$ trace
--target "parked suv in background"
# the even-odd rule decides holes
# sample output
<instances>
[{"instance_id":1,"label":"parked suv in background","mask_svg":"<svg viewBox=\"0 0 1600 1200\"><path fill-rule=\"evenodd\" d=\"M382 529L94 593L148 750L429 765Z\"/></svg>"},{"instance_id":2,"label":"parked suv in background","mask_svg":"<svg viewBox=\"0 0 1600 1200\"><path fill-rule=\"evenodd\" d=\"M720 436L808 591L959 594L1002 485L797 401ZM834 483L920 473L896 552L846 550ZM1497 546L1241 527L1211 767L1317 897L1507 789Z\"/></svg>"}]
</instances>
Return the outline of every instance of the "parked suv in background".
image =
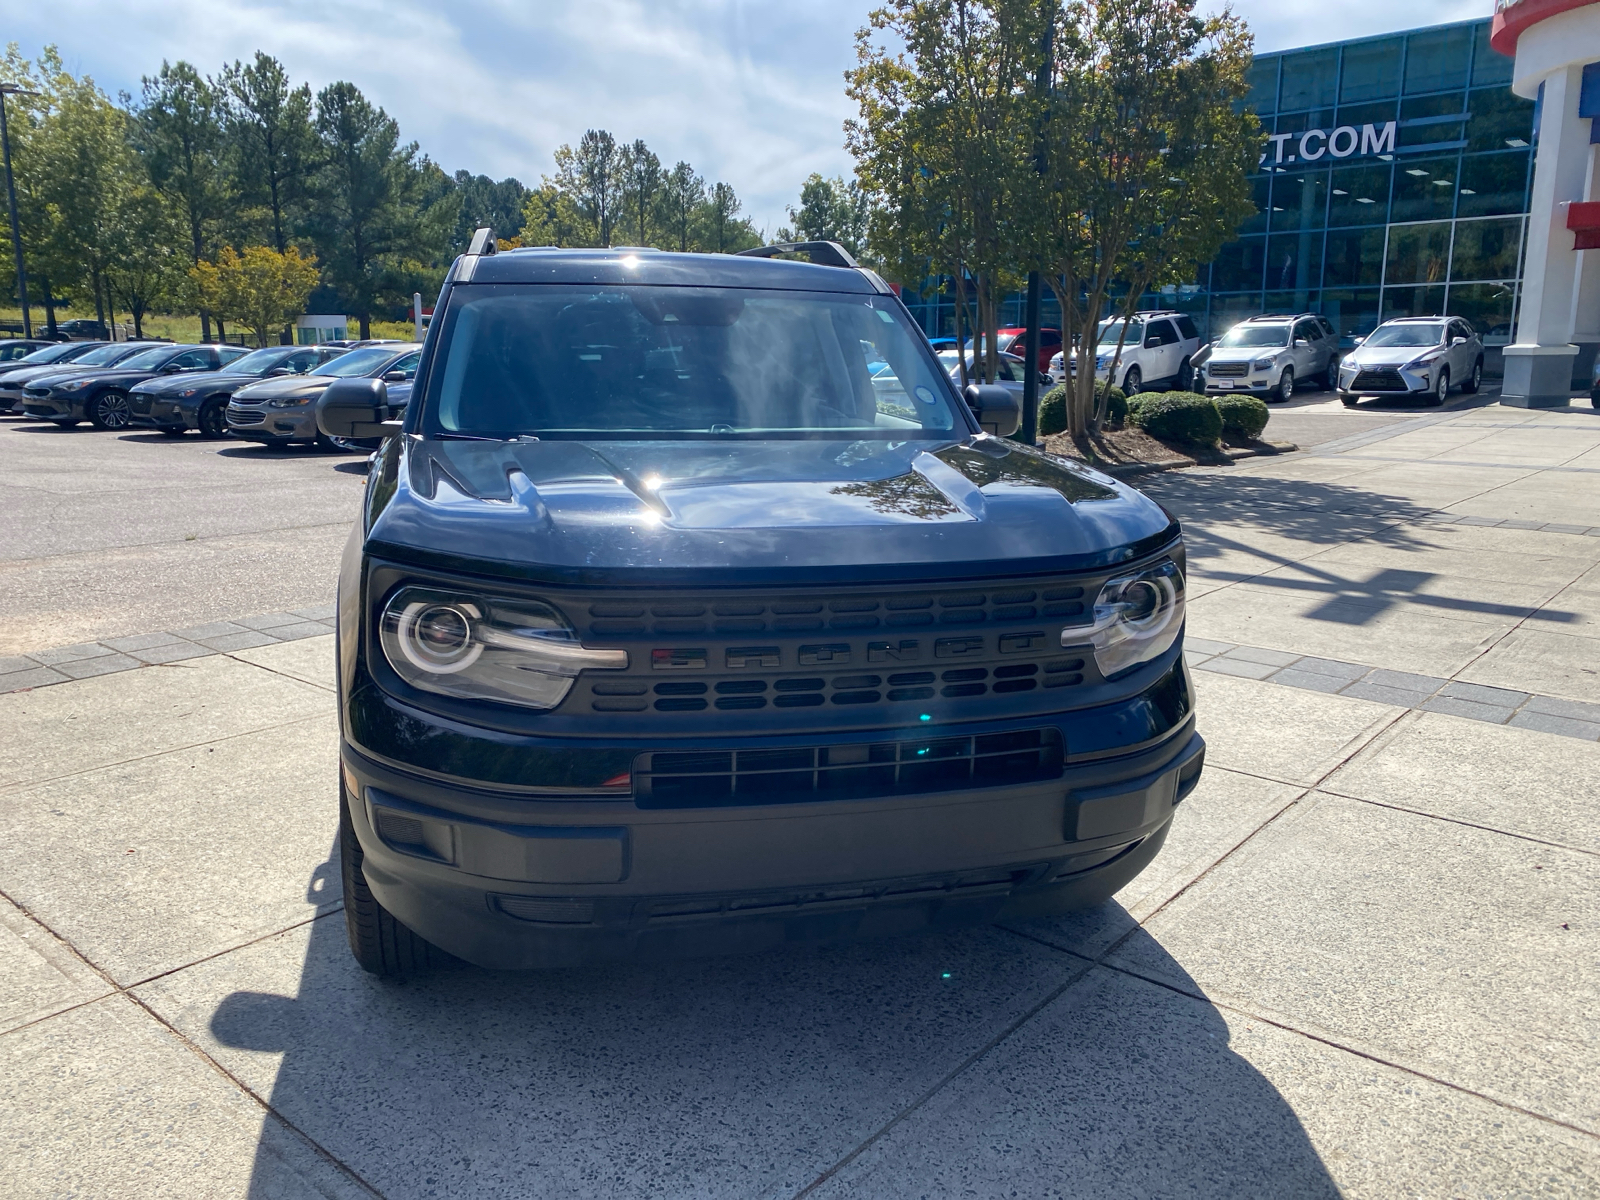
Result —
<instances>
[{"instance_id":1,"label":"parked suv in background","mask_svg":"<svg viewBox=\"0 0 1600 1200\"><path fill-rule=\"evenodd\" d=\"M1339 338L1332 325L1318 314L1304 313L1292 316L1270 315L1251 317L1235 325L1195 357L1206 392L1249 392L1279 402L1289 400L1301 384L1313 381L1327 388L1335 387L1340 359Z\"/></svg>"},{"instance_id":2,"label":"parked suv in background","mask_svg":"<svg viewBox=\"0 0 1600 1200\"><path fill-rule=\"evenodd\" d=\"M1124 336L1120 317L1102 321L1097 331L1096 378L1110 380L1129 395L1160 385L1186 390L1193 384L1193 357L1201 344L1197 329L1189 315L1170 311L1134 313ZM1059 383L1068 377L1068 365L1059 352L1050 362L1050 377ZM1124 341L1118 353L1118 338Z\"/></svg>"},{"instance_id":3,"label":"parked suv in background","mask_svg":"<svg viewBox=\"0 0 1600 1200\"><path fill-rule=\"evenodd\" d=\"M415 374L421 348L417 343L387 342L344 352L301 376L264 379L236 390L226 410L228 431L233 437L270 444L314 443L329 449L336 445L318 430L314 405L323 392L335 379L350 377L380 378L387 384L406 385Z\"/></svg>"},{"instance_id":4,"label":"parked suv in background","mask_svg":"<svg viewBox=\"0 0 1600 1200\"><path fill-rule=\"evenodd\" d=\"M138 385L130 391L131 424L136 427L154 428L175 437L194 427L206 438L221 438L227 434L226 406L235 391L265 377L300 376L345 353L341 348L280 346L253 351L213 372L177 377L159 377Z\"/></svg>"},{"instance_id":5,"label":"parked suv in background","mask_svg":"<svg viewBox=\"0 0 1600 1200\"><path fill-rule=\"evenodd\" d=\"M128 426L131 418L130 389L153 377L215 370L247 353L243 348L223 345L160 344L143 348L104 367L85 368L63 376L50 376L32 381L25 388L24 412L29 417L52 421L66 428L86 418L96 429L120 429ZM93 355L87 355L79 365L88 364Z\"/></svg>"},{"instance_id":6,"label":"parked suv in background","mask_svg":"<svg viewBox=\"0 0 1600 1200\"><path fill-rule=\"evenodd\" d=\"M974 385L961 394L890 287L833 243L810 243L811 262L763 260L781 246L733 255L550 249L500 252L485 228L447 273L405 421L379 449L340 572L341 856L349 944L368 971L405 975L442 949L483 967L557 967L597 958L694 954L904 932L1062 911L1101 903L1152 861L1204 761L1183 654L1184 546L1178 522L1131 486L1011 441L1019 407L1004 388ZM382 378L335 380L316 405L327 436L382 436L389 410Z\"/></svg>"},{"instance_id":7,"label":"parked suv in background","mask_svg":"<svg viewBox=\"0 0 1600 1200\"><path fill-rule=\"evenodd\" d=\"M1444 404L1452 387L1459 385L1463 393L1477 393L1481 384L1484 356L1482 340L1467 320L1457 317L1412 317L1385 322L1364 339L1357 339L1357 347L1346 356L1339 370L1339 397L1346 407L1355 407L1362 395L1420 394L1436 405Z\"/></svg>"}]
</instances>

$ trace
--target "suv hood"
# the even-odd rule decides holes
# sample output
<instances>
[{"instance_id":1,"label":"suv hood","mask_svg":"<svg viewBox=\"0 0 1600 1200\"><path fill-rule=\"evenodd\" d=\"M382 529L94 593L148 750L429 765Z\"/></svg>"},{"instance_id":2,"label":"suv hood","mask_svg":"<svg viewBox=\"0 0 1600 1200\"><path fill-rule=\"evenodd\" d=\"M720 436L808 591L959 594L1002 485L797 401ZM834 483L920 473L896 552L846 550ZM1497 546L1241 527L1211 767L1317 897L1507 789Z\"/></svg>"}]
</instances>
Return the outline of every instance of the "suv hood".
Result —
<instances>
[{"instance_id":1,"label":"suv hood","mask_svg":"<svg viewBox=\"0 0 1600 1200\"><path fill-rule=\"evenodd\" d=\"M1148 553L1178 535L1178 525L1161 507L1132 488L1084 467L984 435L960 441L506 442L435 440L409 435L389 440L375 459L369 484L369 551L452 570L571 582L668 582L714 574L718 582L784 578L804 580L984 576L1109 566Z\"/></svg>"},{"instance_id":2,"label":"suv hood","mask_svg":"<svg viewBox=\"0 0 1600 1200\"><path fill-rule=\"evenodd\" d=\"M1370 347L1363 345L1349 352L1344 358L1344 363L1362 366L1401 366L1420 356L1434 352L1443 347L1392 346Z\"/></svg>"},{"instance_id":3,"label":"suv hood","mask_svg":"<svg viewBox=\"0 0 1600 1200\"><path fill-rule=\"evenodd\" d=\"M1288 350L1287 346L1265 347L1228 347L1212 346L1206 356L1208 362L1251 362L1261 358L1276 357Z\"/></svg>"}]
</instances>

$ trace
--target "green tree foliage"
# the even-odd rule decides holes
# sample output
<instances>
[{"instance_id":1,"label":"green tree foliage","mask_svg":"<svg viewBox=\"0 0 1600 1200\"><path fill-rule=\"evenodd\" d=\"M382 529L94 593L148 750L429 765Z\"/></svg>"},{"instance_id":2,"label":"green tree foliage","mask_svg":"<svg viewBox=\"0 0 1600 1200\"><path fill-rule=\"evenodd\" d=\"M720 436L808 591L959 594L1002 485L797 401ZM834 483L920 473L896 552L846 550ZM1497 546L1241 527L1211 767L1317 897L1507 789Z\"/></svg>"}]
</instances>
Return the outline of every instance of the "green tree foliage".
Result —
<instances>
[{"instance_id":1,"label":"green tree foliage","mask_svg":"<svg viewBox=\"0 0 1600 1200\"><path fill-rule=\"evenodd\" d=\"M702 209L700 250L715 253L733 253L760 245L763 239L750 220L739 215L742 207L732 186L723 182L717 182L711 188Z\"/></svg>"},{"instance_id":2,"label":"green tree foliage","mask_svg":"<svg viewBox=\"0 0 1600 1200\"><path fill-rule=\"evenodd\" d=\"M360 336L369 337L371 315L384 307L405 303L424 266L441 253L457 210L448 199L422 205L425 174L417 158L417 144L400 145L398 124L380 107L373 106L352 83L337 82L317 93L315 123L321 164L313 180L308 230L325 267L325 278L359 320Z\"/></svg>"},{"instance_id":3,"label":"green tree foliage","mask_svg":"<svg viewBox=\"0 0 1600 1200\"><path fill-rule=\"evenodd\" d=\"M787 208L794 230L779 230L777 241L809 241L822 240L838 242L858 258L866 252L870 208L868 196L854 180L847 182L841 177L826 178L815 172L802 185L799 208Z\"/></svg>"},{"instance_id":4,"label":"green tree foliage","mask_svg":"<svg viewBox=\"0 0 1600 1200\"><path fill-rule=\"evenodd\" d=\"M593 227L599 246L612 245L614 227L618 221L619 195L623 189L622 157L614 137L608 131L591 129L585 132L576 149L564 144L555 152L556 186L570 196L584 218Z\"/></svg>"},{"instance_id":5,"label":"green tree foliage","mask_svg":"<svg viewBox=\"0 0 1600 1200\"><path fill-rule=\"evenodd\" d=\"M225 213L231 208L230 181L224 163L223 106L215 85L187 62L164 63L156 76L142 78L142 99L137 114L137 140L148 176L175 208L187 236L190 261L196 265L207 257ZM210 340L209 312L201 309L202 338Z\"/></svg>"},{"instance_id":6,"label":"green tree foliage","mask_svg":"<svg viewBox=\"0 0 1600 1200\"><path fill-rule=\"evenodd\" d=\"M451 184L460 197L460 207L451 241L451 255L465 251L476 228L487 226L493 228L500 239L518 239L522 233L525 221L525 209L532 193L518 180L510 177L496 182L484 174L474 175L465 170L457 170Z\"/></svg>"},{"instance_id":7,"label":"green tree foliage","mask_svg":"<svg viewBox=\"0 0 1600 1200\"><path fill-rule=\"evenodd\" d=\"M279 252L284 252L303 217L306 179L314 164L316 139L312 124L312 99L309 85L293 87L281 62L259 50L249 65L236 62L224 68L217 82L235 192L243 208L242 219L261 227L257 232Z\"/></svg>"},{"instance_id":8,"label":"green tree foliage","mask_svg":"<svg viewBox=\"0 0 1600 1200\"><path fill-rule=\"evenodd\" d=\"M281 253L267 246L252 246L237 254L232 247L224 247L215 264L203 262L189 271L195 289L211 309L244 325L254 333L258 347L276 342L279 330L294 316L304 311L305 303L318 278L315 259L303 259L294 246Z\"/></svg>"},{"instance_id":9,"label":"green tree foliage","mask_svg":"<svg viewBox=\"0 0 1600 1200\"><path fill-rule=\"evenodd\" d=\"M705 180L695 172L689 163L680 160L663 178L660 208L660 221L668 246L684 253L698 246L697 223L706 200Z\"/></svg>"},{"instance_id":10,"label":"green tree foliage","mask_svg":"<svg viewBox=\"0 0 1600 1200\"><path fill-rule=\"evenodd\" d=\"M619 171L622 187L624 217L627 235L636 238L633 245L648 246L661 198L663 178L659 157L651 151L643 140L636 140L621 151Z\"/></svg>"}]
</instances>

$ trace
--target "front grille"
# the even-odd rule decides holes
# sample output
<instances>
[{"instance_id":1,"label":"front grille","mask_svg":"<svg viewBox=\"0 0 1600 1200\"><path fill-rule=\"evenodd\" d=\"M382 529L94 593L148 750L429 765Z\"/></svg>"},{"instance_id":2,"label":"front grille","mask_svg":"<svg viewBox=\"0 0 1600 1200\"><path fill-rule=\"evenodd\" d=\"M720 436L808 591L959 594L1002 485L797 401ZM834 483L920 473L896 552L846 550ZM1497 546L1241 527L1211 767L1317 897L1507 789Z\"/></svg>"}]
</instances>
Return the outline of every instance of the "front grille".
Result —
<instances>
[{"instance_id":1,"label":"front grille","mask_svg":"<svg viewBox=\"0 0 1600 1200\"><path fill-rule=\"evenodd\" d=\"M1005 896L1018 887L1039 882L1046 868L1037 865L1018 868L981 870L949 875L875 882L862 885L727 895L691 896L657 899L649 905L646 919L649 924L690 922L741 916L808 915L838 909L854 909L913 901L971 900Z\"/></svg>"},{"instance_id":2,"label":"front grille","mask_svg":"<svg viewBox=\"0 0 1600 1200\"><path fill-rule=\"evenodd\" d=\"M1230 377L1243 377L1249 374L1249 364L1242 362L1222 362L1208 364L1204 369L1207 374L1215 378Z\"/></svg>"},{"instance_id":3,"label":"front grille","mask_svg":"<svg viewBox=\"0 0 1600 1200\"><path fill-rule=\"evenodd\" d=\"M152 405L152 400L150 396L134 393L129 396L130 411L133 415L149 415Z\"/></svg>"},{"instance_id":4,"label":"front grille","mask_svg":"<svg viewBox=\"0 0 1600 1200\"><path fill-rule=\"evenodd\" d=\"M1062 657L1026 662L1007 662L996 665L872 673L757 676L712 680L670 680L654 683L633 679L592 679L590 710L601 713L659 712L744 711L768 708L787 709L885 704L912 705L932 700L1005 695L1074 686L1083 683L1084 658Z\"/></svg>"},{"instance_id":5,"label":"front grille","mask_svg":"<svg viewBox=\"0 0 1600 1200\"><path fill-rule=\"evenodd\" d=\"M596 637L710 635L742 635L957 627L1030 620L1059 620L1065 624L1078 624L1086 613L1085 588L1080 585L1048 585L982 590L824 596L735 597L714 600L652 601L607 600L590 602L587 607L589 631Z\"/></svg>"},{"instance_id":6,"label":"front grille","mask_svg":"<svg viewBox=\"0 0 1600 1200\"><path fill-rule=\"evenodd\" d=\"M43 400L49 397L51 388L45 387L30 387L26 388L24 393L27 398L33 400Z\"/></svg>"},{"instance_id":7,"label":"front grille","mask_svg":"<svg viewBox=\"0 0 1600 1200\"><path fill-rule=\"evenodd\" d=\"M1360 370L1349 390L1364 391L1409 391L1398 370L1391 368L1367 368Z\"/></svg>"},{"instance_id":8,"label":"front grille","mask_svg":"<svg viewBox=\"0 0 1600 1200\"><path fill-rule=\"evenodd\" d=\"M259 425L265 421L266 413L261 410L255 410L241 409L230 405L226 411L227 420L229 424L242 426Z\"/></svg>"},{"instance_id":9,"label":"front grille","mask_svg":"<svg viewBox=\"0 0 1600 1200\"><path fill-rule=\"evenodd\" d=\"M1062 770L1063 747L1059 728L1050 727L981 735L773 749L650 753L639 757L634 770L635 799L639 808L670 809L780 803L917 794L966 788L1011 785L1059 778Z\"/></svg>"}]
</instances>

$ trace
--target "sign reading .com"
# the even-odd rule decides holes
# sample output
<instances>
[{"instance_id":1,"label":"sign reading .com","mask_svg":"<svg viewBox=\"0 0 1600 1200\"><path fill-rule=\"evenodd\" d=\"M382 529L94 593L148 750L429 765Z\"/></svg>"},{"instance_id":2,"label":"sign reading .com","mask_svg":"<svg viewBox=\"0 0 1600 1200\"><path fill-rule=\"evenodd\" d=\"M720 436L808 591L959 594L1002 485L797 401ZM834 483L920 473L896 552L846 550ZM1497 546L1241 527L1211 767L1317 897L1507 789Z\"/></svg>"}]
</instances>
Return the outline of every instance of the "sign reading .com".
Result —
<instances>
[{"instance_id":1,"label":"sign reading .com","mask_svg":"<svg viewBox=\"0 0 1600 1200\"><path fill-rule=\"evenodd\" d=\"M1395 153L1397 122L1391 121L1380 126L1365 124L1359 130L1353 126L1341 126L1332 130L1312 129L1299 133L1270 134L1266 140L1272 145L1275 163L1317 160L1327 155L1340 160L1355 155L1382 155ZM1297 139L1297 152L1285 153L1285 144ZM1262 152L1261 163L1267 160L1268 152Z\"/></svg>"}]
</instances>

